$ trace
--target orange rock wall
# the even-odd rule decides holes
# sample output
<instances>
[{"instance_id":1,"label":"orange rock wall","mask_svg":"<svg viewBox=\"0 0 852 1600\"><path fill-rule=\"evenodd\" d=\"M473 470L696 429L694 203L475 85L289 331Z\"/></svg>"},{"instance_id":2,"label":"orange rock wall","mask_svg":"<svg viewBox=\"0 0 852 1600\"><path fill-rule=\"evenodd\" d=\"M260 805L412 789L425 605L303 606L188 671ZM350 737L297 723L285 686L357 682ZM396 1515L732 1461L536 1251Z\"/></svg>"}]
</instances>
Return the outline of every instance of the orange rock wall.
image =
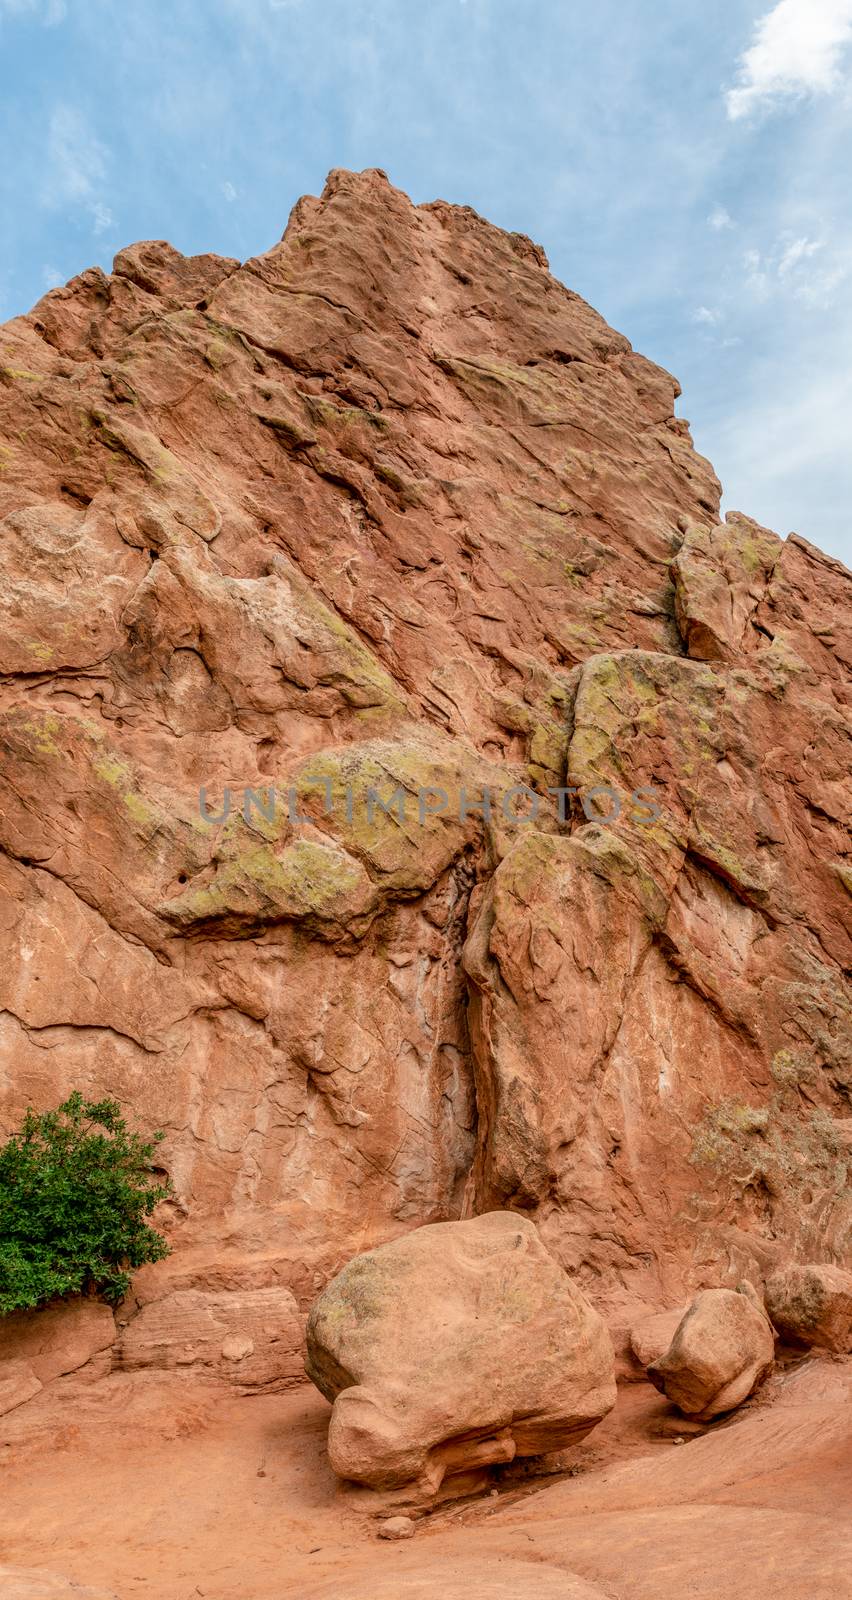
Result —
<instances>
[{"instance_id":1,"label":"orange rock wall","mask_svg":"<svg viewBox=\"0 0 852 1600\"><path fill-rule=\"evenodd\" d=\"M850 953L850 574L797 536L784 541L741 516L719 523L719 484L673 409L679 386L552 277L539 247L443 201L416 208L378 172L331 173L322 196L299 201L279 246L246 264L145 243L121 251L109 276L93 268L0 330L0 1113L4 1126L74 1089L117 1096L141 1127L162 1127L176 1197L163 1220L174 1254L141 1274L119 1320L132 1361L169 1360L162 1311L131 1332L139 1310L161 1300L208 1363L214 1337L244 1338L221 1297L246 1294L254 1329L262 1290L305 1304L347 1256L409 1226L504 1205L534 1216L550 1248L604 1306L676 1304L692 1288L764 1273L788 1255L852 1262L848 1184L851 1118ZM535 820L515 821L499 799L521 784L543 797ZM282 791L274 817L240 813L244 789ZM617 821L598 822L588 792L606 785L624 801ZM231 787L231 815L216 827L198 814L201 785L213 810ZM647 784L657 792L649 815L628 798ZM486 786L495 800L490 818L474 809ZM256 1356L259 1383L281 1374Z\"/></svg>"}]
</instances>

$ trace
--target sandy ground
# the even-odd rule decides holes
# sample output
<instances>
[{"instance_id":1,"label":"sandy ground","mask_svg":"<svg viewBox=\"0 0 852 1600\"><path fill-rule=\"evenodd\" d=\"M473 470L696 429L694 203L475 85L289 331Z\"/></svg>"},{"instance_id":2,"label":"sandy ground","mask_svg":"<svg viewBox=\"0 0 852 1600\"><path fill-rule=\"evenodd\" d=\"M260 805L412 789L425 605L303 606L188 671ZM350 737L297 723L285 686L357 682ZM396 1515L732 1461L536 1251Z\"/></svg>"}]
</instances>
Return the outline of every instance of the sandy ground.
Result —
<instances>
[{"instance_id":1,"label":"sandy ground","mask_svg":"<svg viewBox=\"0 0 852 1600\"><path fill-rule=\"evenodd\" d=\"M71 1385L6 1417L0 1445L0 1561L67 1577L112 1591L122 1600L279 1600L285 1596L326 1597L330 1600L390 1600L431 1595L440 1600L604 1595L614 1600L836 1600L852 1591L852 1361L809 1358L781 1374L735 1418L695 1432L646 1384L623 1385L613 1415L578 1449L572 1475L558 1479L502 1480L495 1495L448 1506L418 1523L414 1538L401 1544L378 1540L376 1518L334 1480L323 1451L329 1407L312 1389L248 1398L163 1375L116 1376L89 1388Z\"/></svg>"}]
</instances>

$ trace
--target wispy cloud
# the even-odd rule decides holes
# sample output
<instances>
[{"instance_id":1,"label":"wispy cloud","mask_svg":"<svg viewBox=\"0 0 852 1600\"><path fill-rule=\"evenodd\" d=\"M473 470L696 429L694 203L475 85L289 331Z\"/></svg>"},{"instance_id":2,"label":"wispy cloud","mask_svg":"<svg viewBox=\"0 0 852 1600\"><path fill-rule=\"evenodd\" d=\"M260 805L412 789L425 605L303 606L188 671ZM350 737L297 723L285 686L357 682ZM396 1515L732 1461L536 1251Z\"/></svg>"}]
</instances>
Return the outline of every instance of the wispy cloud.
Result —
<instances>
[{"instance_id":1,"label":"wispy cloud","mask_svg":"<svg viewBox=\"0 0 852 1600\"><path fill-rule=\"evenodd\" d=\"M75 207L89 215L95 235L104 234L113 224L113 215L102 194L107 180L109 157L106 147L95 137L82 114L73 106L63 105L57 107L50 118L48 134L48 165L49 177L44 192L44 203L55 209Z\"/></svg>"},{"instance_id":2,"label":"wispy cloud","mask_svg":"<svg viewBox=\"0 0 852 1600\"><path fill-rule=\"evenodd\" d=\"M787 99L834 91L842 81L841 67L846 49L852 40L852 0L782 0L757 22L753 43L740 58L737 85L726 93L727 115L735 121L760 111L773 109Z\"/></svg>"},{"instance_id":3,"label":"wispy cloud","mask_svg":"<svg viewBox=\"0 0 852 1600\"><path fill-rule=\"evenodd\" d=\"M108 231L113 226L114 220L112 212L105 204L96 200L91 205L91 212L95 234L99 235Z\"/></svg>"},{"instance_id":4,"label":"wispy cloud","mask_svg":"<svg viewBox=\"0 0 852 1600\"><path fill-rule=\"evenodd\" d=\"M735 223L726 208L721 205L716 205L710 214L707 219L708 225L715 231L723 231L735 228Z\"/></svg>"},{"instance_id":5,"label":"wispy cloud","mask_svg":"<svg viewBox=\"0 0 852 1600\"><path fill-rule=\"evenodd\" d=\"M837 291L849 274L845 259L826 248L825 240L799 236L782 235L766 252L753 248L745 252L746 286L758 300L765 301L775 292L786 292L802 303L813 308L826 309L832 302Z\"/></svg>"},{"instance_id":6,"label":"wispy cloud","mask_svg":"<svg viewBox=\"0 0 852 1600\"><path fill-rule=\"evenodd\" d=\"M800 237L792 241L781 249L780 257L777 268L779 278L783 279L792 276L796 269L823 249L823 242L819 240L811 240L806 237Z\"/></svg>"},{"instance_id":7,"label":"wispy cloud","mask_svg":"<svg viewBox=\"0 0 852 1600\"><path fill-rule=\"evenodd\" d=\"M67 15L67 0L0 0L0 19L4 16L22 16L27 14L34 15L46 26L54 26L64 21Z\"/></svg>"},{"instance_id":8,"label":"wispy cloud","mask_svg":"<svg viewBox=\"0 0 852 1600\"><path fill-rule=\"evenodd\" d=\"M235 186L230 181L226 180L221 185L221 191L224 197L229 203L235 201L238 196L238 192Z\"/></svg>"}]
</instances>

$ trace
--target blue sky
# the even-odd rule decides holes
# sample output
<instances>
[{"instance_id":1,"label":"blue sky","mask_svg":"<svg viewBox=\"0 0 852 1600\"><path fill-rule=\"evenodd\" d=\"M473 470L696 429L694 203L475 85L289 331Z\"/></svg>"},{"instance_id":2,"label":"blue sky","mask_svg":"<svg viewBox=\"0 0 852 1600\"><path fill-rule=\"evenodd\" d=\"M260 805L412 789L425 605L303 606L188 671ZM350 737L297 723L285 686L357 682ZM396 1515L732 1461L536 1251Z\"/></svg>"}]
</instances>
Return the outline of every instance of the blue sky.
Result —
<instances>
[{"instance_id":1,"label":"blue sky","mask_svg":"<svg viewBox=\"0 0 852 1600\"><path fill-rule=\"evenodd\" d=\"M680 409L726 485L726 502L783 533L795 529L852 566L852 0L553 0L138 0L0 0L0 318L25 310L47 289L139 238L165 237L185 252L211 250L244 258L275 243L299 194L319 192L328 168L380 166L418 202L442 196L541 241L557 274L684 384Z\"/></svg>"}]
</instances>

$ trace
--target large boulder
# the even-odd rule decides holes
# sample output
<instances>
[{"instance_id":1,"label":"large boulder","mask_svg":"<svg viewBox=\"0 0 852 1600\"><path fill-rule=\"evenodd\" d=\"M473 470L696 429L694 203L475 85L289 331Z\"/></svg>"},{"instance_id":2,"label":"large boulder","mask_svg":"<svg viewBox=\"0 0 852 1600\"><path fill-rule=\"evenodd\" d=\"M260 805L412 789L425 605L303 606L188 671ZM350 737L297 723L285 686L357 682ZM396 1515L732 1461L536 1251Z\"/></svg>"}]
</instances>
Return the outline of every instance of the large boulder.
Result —
<instances>
[{"instance_id":1,"label":"large boulder","mask_svg":"<svg viewBox=\"0 0 852 1600\"><path fill-rule=\"evenodd\" d=\"M648 1379L684 1413L703 1422L737 1407L748 1397L771 1369L774 1357L774 1338L769 1321L753 1293L711 1288L698 1294L679 1323L667 1352L648 1367Z\"/></svg>"},{"instance_id":2,"label":"large boulder","mask_svg":"<svg viewBox=\"0 0 852 1600\"><path fill-rule=\"evenodd\" d=\"M613 1348L604 1321L544 1247L533 1224L512 1212L494 1211L470 1221L431 1224L351 1260L319 1297L308 1318L306 1372L334 1406L329 1431L329 1458L338 1475L382 1489L414 1484L430 1493L438 1488L446 1474L560 1449L582 1438L612 1407L616 1398Z\"/></svg>"},{"instance_id":3,"label":"large boulder","mask_svg":"<svg viewBox=\"0 0 852 1600\"><path fill-rule=\"evenodd\" d=\"M772 1276L766 1285L766 1302L768 1314L782 1338L794 1343L822 1347L836 1352L852 1353L852 1274L832 1265L789 1265Z\"/></svg>"}]
</instances>

